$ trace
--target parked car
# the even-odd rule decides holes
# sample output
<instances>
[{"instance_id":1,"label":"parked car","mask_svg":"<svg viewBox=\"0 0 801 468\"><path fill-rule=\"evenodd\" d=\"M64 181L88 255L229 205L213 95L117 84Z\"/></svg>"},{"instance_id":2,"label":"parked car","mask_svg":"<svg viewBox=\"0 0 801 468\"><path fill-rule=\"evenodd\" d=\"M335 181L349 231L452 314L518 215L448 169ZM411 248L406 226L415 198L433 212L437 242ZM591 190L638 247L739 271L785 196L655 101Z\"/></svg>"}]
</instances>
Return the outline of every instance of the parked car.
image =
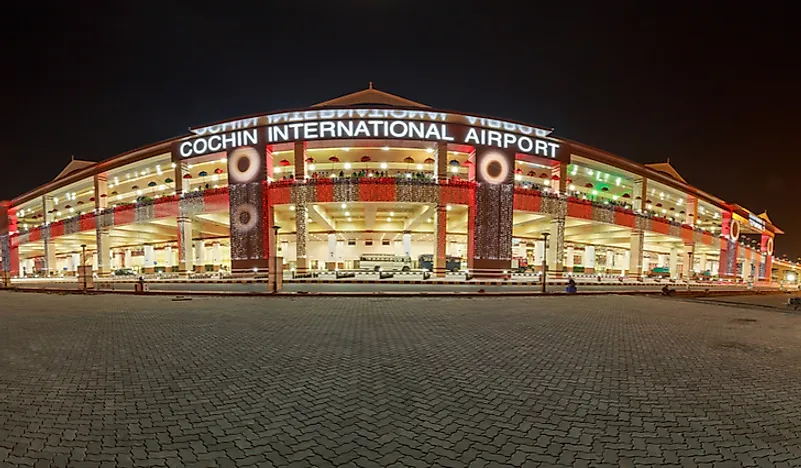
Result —
<instances>
[{"instance_id":1,"label":"parked car","mask_svg":"<svg viewBox=\"0 0 801 468\"><path fill-rule=\"evenodd\" d=\"M410 256L399 256L391 254L365 254L360 256L359 264L359 268L362 269L377 271L401 271L406 272L411 270L412 266L412 261Z\"/></svg>"},{"instance_id":2,"label":"parked car","mask_svg":"<svg viewBox=\"0 0 801 468\"><path fill-rule=\"evenodd\" d=\"M134 276L137 274L136 273L133 269L129 268L122 268L114 271L113 275L116 276Z\"/></svg>"},{"instance_id":3,"label":"parked car","mask_svg":"<svg viewBox=\"0 0 801 468\"><path fill-rule=\"evenodd\" d=\"M445 268L447 271L456 272L460 271L461 267L462 260L460 257L450 256L446 256L446 264ZM425 270L432 271L434 270L433 254L421 254L418 259L420 268Z\"/></svg>"},{"instance_id":4,"label":"parked car","mask_svg":"<svg viewBox=\"0 0 801 468\"><path fill-rule=\"evenodd\" d=\"M654 267L647 275L647 277L652 278L670 278L670 269L667 267Z\"/></svg>"}]
</instances>

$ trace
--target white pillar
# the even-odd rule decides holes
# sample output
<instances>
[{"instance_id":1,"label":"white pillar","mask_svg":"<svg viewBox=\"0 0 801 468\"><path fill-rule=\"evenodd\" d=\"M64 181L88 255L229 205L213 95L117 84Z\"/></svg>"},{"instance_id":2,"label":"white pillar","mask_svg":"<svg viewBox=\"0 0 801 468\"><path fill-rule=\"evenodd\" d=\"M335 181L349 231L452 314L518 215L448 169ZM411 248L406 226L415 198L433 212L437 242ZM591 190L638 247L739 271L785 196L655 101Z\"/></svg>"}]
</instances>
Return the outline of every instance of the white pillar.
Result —
<instances>
[{"instance_id":1,"label":"white pillar","mask_svg":"<svg viewBox=\"0 0 801 468\"><path fill-rule=\"evenodd\" d=\"M126 248L125 253L125 267L127 268L131 268L132 266L132 257L131 250Z\"/></svg>"},{"instance_id":2,"label":"white pillar","mask_svg":"<svg viewBox=\"0 0 801 468\"><path fill-rule=\"evenodd\" d=\"M670 251L669 260L669 273L671 278L678 278L679 274L678 269L678 247L672 247Z\"/></svg>"},{"instance_id":3,"label":"white pillar","mask_svg":"<svg viewBox=\"0 0 801 468\"><path fill-rule=\"evenodd\" d=\"M631 266L631 254L629 250L624 251L622 267L624 273L630 270Z\"/></svg>"},{"instance_id":4,"label":"white pillar","mask_svg":"<svg viewBox=\"0 0 801 468\"><path fill-rule=\"evenodd\" d=\"M701 271L702 272L707 270L707 253L703 251L700 255L700 258L699 267Z\"/></svg>"},{"instance_id":5,"label":"white pillar","mask_svg":"<svg viewBox=\"0 0 801 468\"><path fill-rule=\"evenodd\" d=\"M337 262L336 245L337 247L336 235L332 233L328 233L328 257L327 262Z\"/></svg>"},{"instance_id":6,"label":"white pillar","mask_svg":"<svg viewBox=\"0 0 801 468\"><path fill-rule=\"evenodd\" d=\"M610 270L614 268L614 262L615 256L614 251L610 250L606 250L606 271Z\"/></svg>"},{"instance_id":7,"label":"white pillar","mask_svg":"<svg viewBox=\"0 0 801 468\"><path fill-rule=\"evenodd\" d=\"M80 266L81 261L80 260L80 253L73 253L72 255L71 253L72 265L72 271L77 271L77 267Z\"/></svg>"},{"instance_id":8,"label":"white pillar","mask_svg":"<svg viewBox=\"0 0 801 468\"><path fill-rule=\"evenodd\" d=\"M405 256L410 256L411 254L411 234L409 233L404 233L402 237L404 253Z\"/></svg>"},{"instance_id":9,"label":"white pillar","mask_svg":"<svg viewBox=\"0 0 801 468\"><path fill-rule=\"evenodd\" d=\"M195 257L196 265L200 266L201 268L205 266L206 260L205 242L201 240L197 240L195 244Z\"/></svg>"},{"instance_id":10,"label":"white pillar","mask_svg":"<svg viewBox=\"0 0 801 468\"><path fill-rule=\"evenodd\" d=\"M584 246L584 252L583 265L585 270L590 269L594 270L595 266L595 246Z\"/></svg>"},{"instance_id":11,"label":"white pillar","mask_svg":"<svg viewBox=\"0 0 801 468\"><path fill-rule=\"evenodd\" d=\"M222 261L222 250L220 242L215 242L212 246L212 265L221 265Z\"/></svg>"},{"instance_id":12,"label":"white pillar","mask_svg":"<svg viewBox=\"0 0 801 468\"><path fill-rule=\"evenodd\" d=\"M93 253L95 254L92 254L92 266L94 271L97 271L98 269L98 258L97 253Z\"/></svg>"},{"instance_id":13,"label":"white pillar","mask_svg":"<svg viewBox=\"0 0 801 468\"><path fill-rule=\"evenodd\" d=\"M543 259L545 255L545 245L543 240L538 240L535 242L534 257L534 261L535 265L540 266L542 265Z\"/></svg>"},{"instance_id":14,"label":"white pillar","mask_svg":"<svg viewBox=\"0 0 801 468\"><path fill-rule=\"evenodd\" d=\"M144 245L144 268L153 268L155 265L155 253L153 245Z\"/></svg>"},{"instance_id":15,"label":"white pillar","mask_svg":"<svg viewBox=\"0 0 801 468\"><path fill-rule=\"evenodd\" d=\"M566 249L565 267L568 269L568 272L571 272L574 265L574 254L575 256L574 247L569 245Z\"/></svg>"},{"instance_id":16,"label":"white pillar","mask_svg":"<svg viewBox=\"0 0 801 468\"><path fill-rule=\"evenodd\" d=\"M657 267L661 268L664 267L667 261L667 256L663 254L657 254Z\"/></svg>"},{"instance_id":17,"label":"white pillar","mask_svg":"<svg viewBox=\"0 0 801 468\"><path fill-rule=\"evenodd\" d=\"M751 275L751 262L750 258L744 258L743 262L742 271L742 276L744 280L748 280Z\"/></svg>"},{"instance_id":18,"label":"white pillar","mask_svg":"<svg viewBox=\"0 0 801 468\"><path fill-rule=\"evenodd\" d=\"M174 261L173 260L173 254L172 247L167 245L164 249L165 265L165 267L169 268L173 266Z\"/></svg>"}]
</instances>

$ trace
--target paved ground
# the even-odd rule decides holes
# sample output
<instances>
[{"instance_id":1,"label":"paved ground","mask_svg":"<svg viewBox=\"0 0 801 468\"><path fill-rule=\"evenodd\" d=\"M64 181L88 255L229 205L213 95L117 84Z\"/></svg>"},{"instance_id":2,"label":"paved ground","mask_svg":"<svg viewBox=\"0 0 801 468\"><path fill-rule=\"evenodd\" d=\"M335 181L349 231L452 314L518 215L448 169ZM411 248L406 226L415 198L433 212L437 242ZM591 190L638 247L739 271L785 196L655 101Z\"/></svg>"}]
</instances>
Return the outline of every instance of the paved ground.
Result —
<instances>
[{"instance_id":1,"label":"paved ground","mask_svg":"<svg viewBox=\"0 0 801 468\"><path fill-rule=\"evenodd\" d=\"M178 303L164 297L46 295L0 292L0 465L73 466L645 466L801 466L801 315L676 300L618 296L466 299L272 298L207 298Z\"/></svg>"}]
</instances>

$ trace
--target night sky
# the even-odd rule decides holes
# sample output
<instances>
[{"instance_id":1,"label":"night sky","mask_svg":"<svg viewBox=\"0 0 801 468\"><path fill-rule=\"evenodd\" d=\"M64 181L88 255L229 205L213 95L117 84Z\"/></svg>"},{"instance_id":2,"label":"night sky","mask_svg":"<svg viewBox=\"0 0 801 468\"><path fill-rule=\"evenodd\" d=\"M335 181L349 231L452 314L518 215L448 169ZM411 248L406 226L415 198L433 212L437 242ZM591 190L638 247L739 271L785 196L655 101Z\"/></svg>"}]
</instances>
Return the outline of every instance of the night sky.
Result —
<instances>
[{"instance_id":1,"label":"night sky","mask_svg":"<svg viewBox=\"0 0 801 468\"><path fill-rule=\"evenodd\" d=\"M663 10L634 11L604 1L558 7L552 2L503 2L385 0L331 2L258 2L240 9L201 6L167 1L140 6L135 2L116 2L98 9L99 2L73 2L84 6L6 6L2 19L2 120L0 148L4 171L0 199L11 198L53 178L73 156L94 161L187 132L188 127L238 116L304 106L363 89L372 80L376 88L437 107L486 114L555 128L555 135L577 140L643 163L669 160L692 185L759 213L764 209L787 234L777 240L777 253L801 256L801 217L797 216L797 189L801 184L800 148L796 141L801 125L801 39L794 14L763 1L741 10L730 7L682 7L680 3L660 2Z\"/></svg>"}]
</instances>

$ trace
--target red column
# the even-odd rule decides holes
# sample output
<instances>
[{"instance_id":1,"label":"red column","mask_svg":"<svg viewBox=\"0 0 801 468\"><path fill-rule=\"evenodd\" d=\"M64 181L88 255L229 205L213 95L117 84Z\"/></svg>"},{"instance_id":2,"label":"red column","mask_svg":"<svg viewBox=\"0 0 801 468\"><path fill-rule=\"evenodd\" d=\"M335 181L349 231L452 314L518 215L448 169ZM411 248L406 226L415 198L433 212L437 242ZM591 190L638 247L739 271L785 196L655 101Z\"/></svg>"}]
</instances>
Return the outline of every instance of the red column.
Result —
<instances>
[{"instance_id":1,"label":"red column","mask_svg":"<svg viewBox=\"0 0 801 468\"><path fill-rule=\"evenodd\" d=\"M769 282L772 281L772 256L774 248L774 240L773 236L767 233L763 233L761 240L761 250L765 255L765 273L759 278L765 280Z\"/></svg>"},{"instance_id":2,"label":"red column","mask_svg":"<svg viewBox=\"0 0 801 468\"><path fill-rule=\"evenodd\" d=\"M0 268L1 276L19 276L19 263L18 246L12 244L10 237L18 232L16 210L10 206L10 202L0 202L0 264Z\"/></svg>"},{"instance_id":3,"label":"red column","mask_svg":"<svg viewBox=\"0 0 801 468\"><path fill-rule=\"evenodd\" d=\"M723 211L722 216L720 244L719 275L720 278L733 278L736 274L738 251L739 224L733 217L731 211Z\"/></svg>"}]
</instances>

